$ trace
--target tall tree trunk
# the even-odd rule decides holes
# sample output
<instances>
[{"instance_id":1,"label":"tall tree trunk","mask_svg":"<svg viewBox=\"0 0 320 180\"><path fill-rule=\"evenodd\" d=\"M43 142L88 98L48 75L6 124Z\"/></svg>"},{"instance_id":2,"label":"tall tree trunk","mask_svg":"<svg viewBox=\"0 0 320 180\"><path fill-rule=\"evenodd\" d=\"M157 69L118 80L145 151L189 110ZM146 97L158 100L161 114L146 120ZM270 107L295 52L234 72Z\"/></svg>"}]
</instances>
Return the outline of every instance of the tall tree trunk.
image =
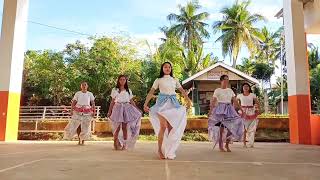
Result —
<instances>
[{"instance_id":1,"label":"tall tree trunk","mask_svg":"<svg viewBox=\"0 0 320 180\"><path fill-rule=\"evenodd\" d=\"M237 59L233 58L232 63L232 67L235 68L236 68L236 60Z\"/></svg>"},{"instance_id":2,"label":"tall tree trunk","mask_svg":"<svg viewBox=\"0 0 320 180\"><path fill-rule=\"evenodd\" d=\"M268 97L267 90L264 90L263 94L264 92L264 105L265 113L269 113L269 106Z\"/></svg>"},{"instance_id":3,"label":"tall tree trunk","mask_svg":"<svg viewBox=\"0 0 320 180\"><path fill-rule=\"evenodd\" d=\"M265 90L263 80L261 80L261 84L263 96L264 108L264 113L268 113L269 111L269 110L268 95L266 89Z\"/></svg>"}]
</instances>

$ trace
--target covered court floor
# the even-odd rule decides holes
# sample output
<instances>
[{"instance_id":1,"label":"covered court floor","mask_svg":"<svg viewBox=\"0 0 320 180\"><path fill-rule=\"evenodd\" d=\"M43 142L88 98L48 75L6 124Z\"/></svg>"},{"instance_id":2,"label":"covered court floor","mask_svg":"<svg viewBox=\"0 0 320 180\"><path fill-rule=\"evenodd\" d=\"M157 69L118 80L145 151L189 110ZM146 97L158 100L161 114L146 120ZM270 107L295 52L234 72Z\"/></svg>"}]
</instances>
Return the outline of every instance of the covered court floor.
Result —
<instances>
[{"instance_id":1,"label":"covered court floor","mask_svg":"<svg viewBox=\"0 0 320 180\"><path fill-rule=\"evenodd\" d=\"M216 150L212 150L211 143L182 143L178 151L176 160L158 160L156 154L156 142L138 142L135 150L131 151L116 151L112 150L112 142L89 142L84 146L75 145L77 142L30 142L8 143L2 142L0 145L0 180L35 179L78 179L95 180L102 179L121 180L125 179L136 180L180 180L231 179L248 180L252 179L299 180L320 180L320 146L298 145L283 143L257 143L255 148L242 148L242 144L236 143L232 145L233 153L222 153Z\"/></svg>"}]
</instances>

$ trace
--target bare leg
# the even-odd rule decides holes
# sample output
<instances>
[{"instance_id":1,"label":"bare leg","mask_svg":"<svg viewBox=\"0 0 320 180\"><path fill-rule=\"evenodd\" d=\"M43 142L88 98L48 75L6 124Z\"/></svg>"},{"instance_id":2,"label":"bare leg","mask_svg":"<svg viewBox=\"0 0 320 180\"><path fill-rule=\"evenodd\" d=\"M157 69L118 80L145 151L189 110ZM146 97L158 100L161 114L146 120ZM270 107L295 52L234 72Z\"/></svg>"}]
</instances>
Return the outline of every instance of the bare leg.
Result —
<instances>
[{"instance_id":1,"label":"bare leg","mask_svg":"<svg viewBox=\"0 0 320 180\"><path fill-rule=\"evenodd\" d=\"M162 145L165 131L167 127L167 122L165 118L163 116L159 115L158 115L160 122L160 128L158 136L158 150L159 158L161 159L165 159L165 157L162 151Z\"/></svg>"},{"instance_id":2,"label":"bare leg","mask_svg":"<svg viewBox=\"0 0 320 180\"><path fill-rule=\"evenodd\" d=\"M167 122L168 134L170 133L173 127L170 125L171 124Z\"/></svg>"},{"instance_id":3,"label":"bare leg","mask_svg":"<svg viewBox=\"0 0 320 180\"><path fill-rule=\"evenodd\" d=\"M91 121L87 120L83 120L82 122L81 120L81 131L79 136L80 136L81 141L81 145L84 145L84 141L87 139L90 134Z\"/></svg>"},{"instance_id":4,"label":"bare leg","mask_svg":"<svg viewBox=\"0 0 320 180\"><path fill-rule=\"evenodd\" d=\"M243 140L244 144L244 148L247 148L246 141L247 130L245 128L244 133Z\"/></svg>"},{"instance_id":5,"label":"bare leg","mask_svg":"<svg viewBox=\"0 0 320 180\"><path fill-rule=\"evenodd\" d=\"M226 141L225 147L227 150L227 152L231 152L230 147L229 149L230 139L228 138ZM231 136L231 133L228 129L227 137L229 137L230 134Z\"/></svg>"},{"instance_id":6,"label":"bare leg","mask_svg":"<svg viewBox=\"0 0 320 180\"><path fill-rule=\"evenodd\" d=\"M123 137L126 144L127 137L127 123L122 123L122 127ZM125 151L126 145L125 143L122 148L123 151L124 149Z\"/></svg>"},{"instance_id":7,"label":"bare leg","mask_svg":"<svg viewBox=\"0 0 320 180\"><path fill-rule=\"evenodd\" d=\"M79 125L77 129L78 141L78 145L81 145L80 135L81 131L81 125Z\"/></svg>"},{"instance_id":8,"label":"bare leg","mask_svg":"<svg viewBox=\"0 0 320 180\"><path fill-rule=\"evenodd\" d=\"M224 148L223 147L223 143L222 138L224 131L224 127L220 127L220 131L219 142L219 146L220 152L225 152Z\"/></svg>"},{"instance_id":9,"label":"bare leg","mask_svg":"<svg viewBox=\"0 0 320 180\"><path fill-rule=\"evenodd\" d=\"M120 124L119 126L114 133L114 137L113 135L114 141L114 148L115 150L119 150L119 141L118 137L120 130Z\"/></svg>"}]
</instances>

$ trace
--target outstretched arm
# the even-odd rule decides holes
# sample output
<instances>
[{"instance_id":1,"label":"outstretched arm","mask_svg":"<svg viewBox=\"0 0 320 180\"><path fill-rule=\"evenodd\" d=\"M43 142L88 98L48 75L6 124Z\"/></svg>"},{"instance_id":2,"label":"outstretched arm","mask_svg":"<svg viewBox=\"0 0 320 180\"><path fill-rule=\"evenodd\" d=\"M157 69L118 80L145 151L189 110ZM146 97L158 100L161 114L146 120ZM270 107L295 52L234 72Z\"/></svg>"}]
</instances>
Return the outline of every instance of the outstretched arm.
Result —
<instances>
[{"instance_id":1,"label":"outstretched arm","mask_svg":"<svg viewBox=\"0 0 320 180\"><path fill-rule=\"evenodd\" d=\"M146 100L144 104L144 110L145 112L149 112L149 109L148 105L154 94L155 90L154 88L151 88L146 98Z\"/></svg>"},{"instance_id":2,"label":"outstretched arm","mask_svg":"<svg viewBox=\"0 0 320 180\"><path fill-rule=\"evenodd\" d=\"M185 90L181 87L179 88L178 89L183 96L184 98L187 102L187 108L190 108L192 104L192 103Z\"/></svg>"}]
</instances>

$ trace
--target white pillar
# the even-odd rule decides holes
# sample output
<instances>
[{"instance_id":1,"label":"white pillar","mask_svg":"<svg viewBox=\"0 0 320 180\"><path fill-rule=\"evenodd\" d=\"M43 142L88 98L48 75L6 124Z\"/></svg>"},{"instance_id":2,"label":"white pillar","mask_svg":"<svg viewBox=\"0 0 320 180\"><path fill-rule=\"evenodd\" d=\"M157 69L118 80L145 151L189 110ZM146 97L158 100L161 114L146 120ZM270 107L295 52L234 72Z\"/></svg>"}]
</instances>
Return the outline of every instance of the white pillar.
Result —
<instances>
[{"instance_id":1,"label":"white pillar","mask_svg":"<svg viewBox=\"0 0 320 180\"><path fill-rule=\"evenodd\" d=\"M285 45L286 55L288 70L288 89L289 103L290 135L290 139L291 143L300 144L310 144L311 142L310 107L310 103L309 88L310 90L309 81L309 75L306 46L306 39L305 35L304 22L303 3L299 0L284 0L283 8L284 16L285 40Z\"/></svg>"},{"instance_id":2,"label":"white pillar","mask_svg":"<svg viewBox=\"0 0 320 180\"><path fill-rule=\"evenodd\" d=\"M24 59L24 55L26 40L27 19L28 15L29 0L4 0L2 24L0 47L0 141L11 141L17 139L19 117L20 99L22 78Z\"/></svg>"}]
</instances>

